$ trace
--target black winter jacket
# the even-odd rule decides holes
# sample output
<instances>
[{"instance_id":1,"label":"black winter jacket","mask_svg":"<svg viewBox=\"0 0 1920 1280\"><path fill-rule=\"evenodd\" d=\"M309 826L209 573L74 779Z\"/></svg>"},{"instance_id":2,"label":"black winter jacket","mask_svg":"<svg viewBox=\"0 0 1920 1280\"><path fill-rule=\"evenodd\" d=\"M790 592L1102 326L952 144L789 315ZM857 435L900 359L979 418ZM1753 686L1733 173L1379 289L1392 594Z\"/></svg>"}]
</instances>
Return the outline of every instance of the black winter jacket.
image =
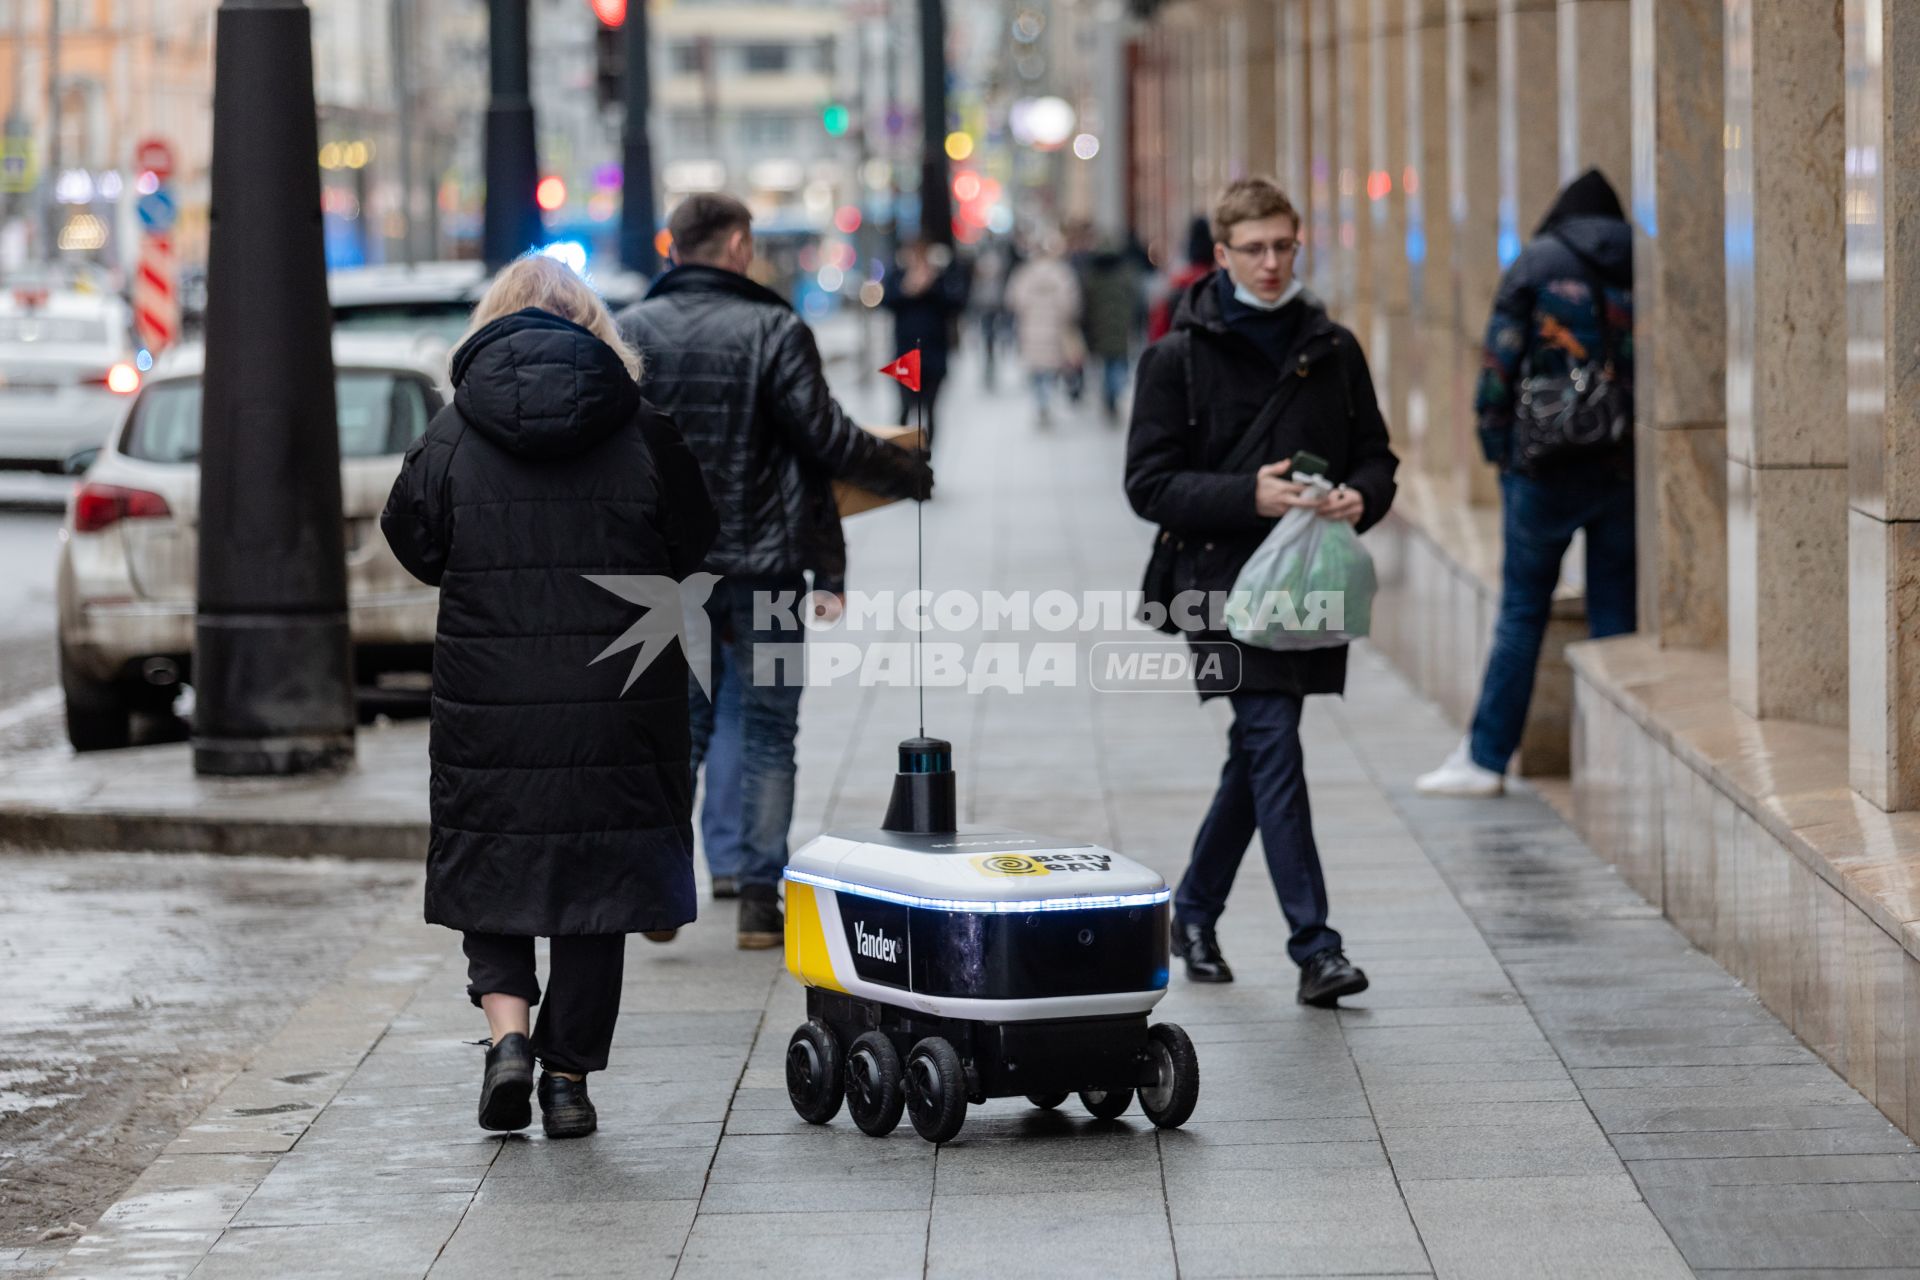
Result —
<instances>
[{"instance_id":1,"label":"black winter jacket","mask_svg":"<svg viewBox=\"0 0 1920 1280\"><path fill-rule=\"evenodd\" d=\"M716 523L697 465L669 418L645 402L616 353L587 330L531 308L498 320L473 336L453 358L454 400L409 450L382 518L382 529L403 566L440 590L431 708L431 822L425 919L454 928L519 936L607 934L674 928L694 919L688 669L680 644L668 643L625 689L638 647L597 660L643 613L585 575L653 575L678 581L699 570Z\"/></svg>"},{"instance_id":2,"label":"black winter jacket","mask_svg":"<svg viewBox=\"0 0 1920 1280\"><path fill-rule=\"evenodd\" d=\"M883 442L854 423L829 393L814 335L783 300L742 275L706 265L677 265L656 281L643 301L621 313L620 330L645 356L648 394L673 416L704 472L722 524L705 566L714 573L762 577L791 576L810 569L832 586L845 580L845 546L830 481L848 480L892 498L922 495L931 488L931 472L917 455Z\"/></svg>"},{"instance_id":3,"label":"black winter jacket","mask_svg":"<svg viewBox=\"0 0 1920 1280\"><path fill-rule=\"evenodd\" d=\"M1331 320L1316 299L1302 295L1306 309L1287 368L1281 369L1223 319L1214 273L1192 283L1177 302L1171 332L1144 352L1138 368L1127 455L1125 486L1135 513L1166 528L1176 542L1175 591L1227 592L1250 555L1278 521L1255 513L1255 472L1305 449L1329 461L1329 479L1359 491L1365 507L1357 528L1363 531L1383 518L1394 498L1396 465L1364 355L1351 332ZM1240 690L1302 695L1344 692L1346 646L1280 653L1236 644L1222 629L1189 633L1189 640L1235 643L1241 667L1223 680L1199 679L1202 698L1230 692L1236 673ZM1304 379L1252 458L1234 472L1221 471L1283 379Z\"/></svg>"}]
</instances>

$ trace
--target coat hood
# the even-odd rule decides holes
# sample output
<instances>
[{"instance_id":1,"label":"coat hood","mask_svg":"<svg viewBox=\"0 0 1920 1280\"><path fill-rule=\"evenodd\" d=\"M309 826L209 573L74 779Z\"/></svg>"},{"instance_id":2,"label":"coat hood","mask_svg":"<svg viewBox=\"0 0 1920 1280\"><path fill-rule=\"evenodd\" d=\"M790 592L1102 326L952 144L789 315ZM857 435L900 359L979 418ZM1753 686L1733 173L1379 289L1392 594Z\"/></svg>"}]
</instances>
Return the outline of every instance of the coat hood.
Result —
<instances>
[{"instance_id":1,"label":"coat hood","mask_svg":"<svg viewBox=\"0 0 1920 1280\"><path fill-rule=\"evenodd\" d=\"M474 334L454 355L452 366L456 408L473 427L506 451L531 459L560 458L583 452L632 419L641 402L638 388L616 351L587 329L543 310L529 308L495 320Z\"/></svg>"},{"instance_id":2,"label":"coat hood","mask_svg":"<svg viewBox=\"0 0 1920 1280\"><path fill-rule=\"evenodd\" d=\"M1536 230L1536 236L1551 230L1562 221L1577 218L1602 218L1625 222L1625 213L1615 190L1599 170L1591 168L1567 184L1559 193Z\"/></svg>"}]
</instances>

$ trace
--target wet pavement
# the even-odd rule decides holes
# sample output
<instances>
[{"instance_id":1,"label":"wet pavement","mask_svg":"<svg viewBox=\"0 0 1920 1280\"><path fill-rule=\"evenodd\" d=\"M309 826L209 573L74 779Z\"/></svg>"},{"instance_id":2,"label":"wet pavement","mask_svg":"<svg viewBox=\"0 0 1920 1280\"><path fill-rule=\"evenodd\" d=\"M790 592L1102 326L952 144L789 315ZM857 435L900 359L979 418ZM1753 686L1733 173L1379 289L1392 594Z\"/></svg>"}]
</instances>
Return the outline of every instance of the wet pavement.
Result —
<instances>
[{"instance_id":1,"label":"wet pavement","mask_svg":"<svg viewBox=\"0 0 1920 1280\"><path fill-rule=\"evenodd\" d=\"M602 1132L577 1142L486 1135L473 1125L483 1023L465 1001L457 942L403 905L209 1103L65 1258L59 1275L431 1277L546 1275L1201 1276L1383 1274L1459 1277L1914 1276L1920 1244L1920 1153L1711 960L1692 948L1530 792L1480 803L1422 800L1410 785L1458 736L1372 653L1358 652L1346 700L1314 699L1303 729L1335 920L1375 987L1336 1014L1297 1006L1281 922L1256 849L1243 868L1220 934L1240 980L1222 988L1175 983L1156 1016L1186 1025L1200 1048L1201 1103L1185 1129L1158 1133L1134 1110L1112 1122L1002 1099L973 1109L957 1141L935 1150L903 1129L869 1140L843 1116L822 1128L801 1123L787 1102L780 1065L804 1001L775 954L737 952L724 907L661 947L633 938L612 1068L592 1080ZM955 743L965 821L1081 836L1177 876L1224 750L1225 708L1178 694L1097 693L1084 682L1021 692L930 689L926 727ZM944 408L940 498L926 509L930 582L1118 591L1136 583L1148 536L1118 499L1120 434L1078 416L1037 433L1018 399L977 396L959 373ZM898 742L916 727L912 689L841 684L810 690L803 709L796 837L878 819ZM903 589L912 583L911 512L896 508L849 522L853 586Z\"/></svg>"},{"instance_id":2,"label":"wet pavement","mask_svg":"<svg viewBox=\"0 0 1920 1280\"><path fill-rule=\"evenodd\" d=\"M42 857L0 854L0 1275L48 1269L226 1084L268 1037L357 951L376 922L416 894L420 872L411 865L101 854Z\"/></svg>"}]
</instances>

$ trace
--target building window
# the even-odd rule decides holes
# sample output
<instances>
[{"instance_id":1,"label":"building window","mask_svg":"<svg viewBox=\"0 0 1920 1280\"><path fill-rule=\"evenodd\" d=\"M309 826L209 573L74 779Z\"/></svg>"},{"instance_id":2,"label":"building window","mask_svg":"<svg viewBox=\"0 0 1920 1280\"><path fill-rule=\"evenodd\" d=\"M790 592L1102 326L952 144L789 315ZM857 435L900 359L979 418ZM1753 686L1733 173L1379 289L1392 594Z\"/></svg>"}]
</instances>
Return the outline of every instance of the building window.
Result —
<instances>
[{"instance_id":1,"label":"building window","mask_svg":"<svg viewBox=\"0 0 1920 1280\"><path fill-rule=\"evenodd\" d=\"M789 146L794 138L793 119L788 115L760 112L744 113L739 119L739 138L742 145L764 149Z\"/></svg>"},{"instance_id":2,"label":"building window","mask_svg":"<svg viewBox=\"0 0 1920 1280\"><path fill-rule=\"evenodd\" d=\"M778 73L788 70L790 52L788 46L777 44L749 44L742 47L744 70L749 73Z\"/></svg>"},{"instance_id":3,"label":"building window","mask_svg":"<svg viewBox=\"0 0 1920 1280\"><path fill-rule=\"evenodd\" d=\"M704 59L701 42L696 41L681 41L670 45L670 65L674 72L684 74L697 74L701 72Z\"/></svg>"},{"instance_id":4,"label":"building window","mask_svg":"<svg viewBox=\"0 0 1920 1280\"><path fill-rule=\"evenodd\" d=\"M688 112L678 112L672 118L672 132L676 151L686 152L710 150L714 146L713 132L709 118L703 114Z\"/></svg>"},{"instance_id":5,"label":"building window","mask_svg":"<svg viewBox=\"0 0 1920 1280\"><path fill-rule=\"evenodd\" d=\"M58 0L58 15L61 28L67 31L91 29L95 24L95 18L93 0Z\"/></svg>"}]
</instances>

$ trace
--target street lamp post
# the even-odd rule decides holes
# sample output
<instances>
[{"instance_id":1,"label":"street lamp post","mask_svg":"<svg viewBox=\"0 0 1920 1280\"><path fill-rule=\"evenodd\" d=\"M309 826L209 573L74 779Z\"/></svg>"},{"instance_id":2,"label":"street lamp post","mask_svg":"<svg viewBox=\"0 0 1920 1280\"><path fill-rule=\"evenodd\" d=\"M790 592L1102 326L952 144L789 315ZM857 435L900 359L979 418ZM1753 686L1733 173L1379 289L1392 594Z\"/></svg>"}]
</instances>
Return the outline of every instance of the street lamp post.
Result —
<instances>
[{"instance_id":1,"label":"street lamp post","mask_svg":"<svg viewBox=\"0 0 1920 1280\"><path fill-rule=\"evenodd\" d=\"M347 605L339 446L321 213L310 16L302 0L223 0L217 16L208 290L203 387L193 750L196 773L223 775L287 774L342 767L353 759L355 715Z\"/></svg>"},{"instance_id":2,"label":"street lamp post","mask_svg":"<svg viewBox=\"0 0 1920 1280\"><path fill-rule=\"evenodd\" d=\"M627 0L623 37L625 45L624 116L620 250L621 264L636 272L652 276L660 267L655 241L657 219L648 121L650 106L650 71L646 0Z\"/></svg>"},{"instance_id":3,"label":"street lamp post","mask_svg":"<svg viewBox=\"0 0 1920 1280\"><path fill-rule=\"evenodd\" d=\"M498 270L538 243L543 231L535 196L538 177L533 103L531 99L528 0L490 0L489 54L491 95L486 118L484 175L485 183L483 254L488 270Z\"/></svg>"},{"instance_id":4,"label":"street lamp post","mask_svg":"<svg viewBox=\"0 0 1920 1280\"><path fill-rule=\"evenodd\" d=\"M953 245L950 173L945 144L947 132L947 78L943 0L919 0L922 85L921 237L927 244Z\"/></svg>"}]
</instances>

